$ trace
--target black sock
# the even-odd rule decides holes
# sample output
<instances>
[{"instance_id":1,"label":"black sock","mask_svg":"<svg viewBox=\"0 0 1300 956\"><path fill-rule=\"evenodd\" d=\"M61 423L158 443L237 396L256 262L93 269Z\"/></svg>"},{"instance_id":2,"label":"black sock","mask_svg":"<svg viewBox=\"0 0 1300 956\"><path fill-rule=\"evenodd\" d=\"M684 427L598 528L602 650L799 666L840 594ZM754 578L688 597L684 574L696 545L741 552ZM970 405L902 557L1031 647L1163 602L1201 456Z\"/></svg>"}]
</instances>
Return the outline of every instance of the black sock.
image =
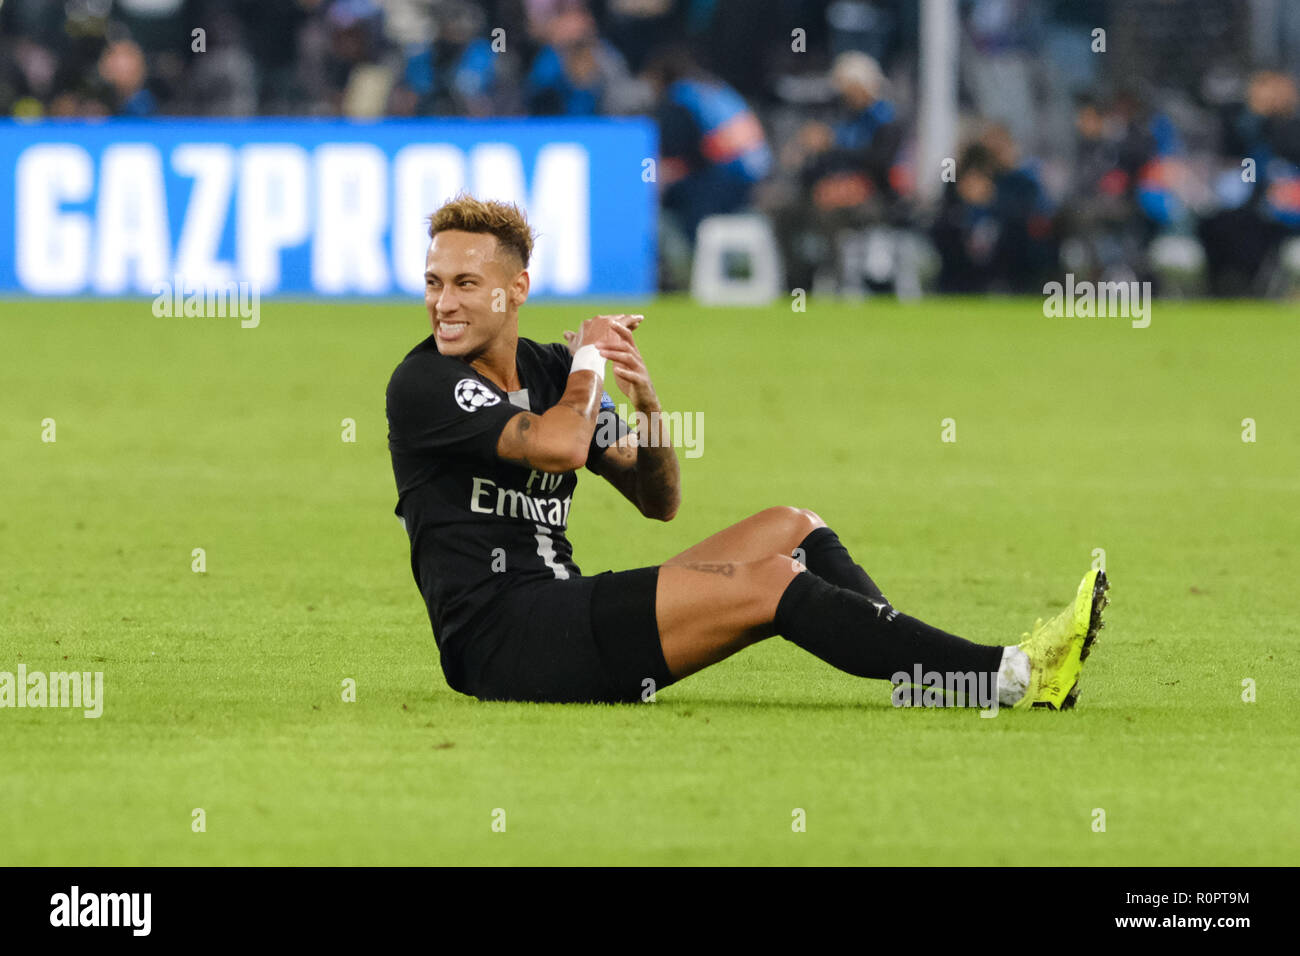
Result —
<instances>
[{"instance_id":1,"label":"black sock","mask_svg":"<svg viewBox=\"0 0 1300 956\"><path fill-rule=\"evenodd\" d=\"M828 527L820 527L811 532L798 546L795 557L802 555L801 562L815 575L832 584L861 594L874 601L889 603L878 587L861 566L856 563L843 545L835 532Z\"/></svg>"},{"instance_id":2,"label":"black sock","mask_svg":"<svg viewBox=\"0 0 1300 956\"><path fill-rule=\"evenodd\" d=\"M782 636L837 668L860 677L890 680L894 675L935 672L942 674L975 674L996 672L1000 666L1003 647L977 644L935 628L889 607L873 604L867 596L834 585L812 573L800 573L793 578L780 599L775 616L776 629Z\"/></svg>"}]
</instances>

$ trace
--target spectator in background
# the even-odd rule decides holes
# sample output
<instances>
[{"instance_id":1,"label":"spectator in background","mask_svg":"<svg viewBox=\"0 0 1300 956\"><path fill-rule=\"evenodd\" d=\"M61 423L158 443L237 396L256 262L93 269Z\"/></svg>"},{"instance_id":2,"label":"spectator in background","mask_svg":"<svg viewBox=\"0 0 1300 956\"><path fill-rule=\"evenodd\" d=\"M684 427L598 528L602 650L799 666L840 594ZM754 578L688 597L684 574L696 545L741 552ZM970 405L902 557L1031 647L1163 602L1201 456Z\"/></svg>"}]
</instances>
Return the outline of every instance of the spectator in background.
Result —
<instances>
[{"instance_id":1,"label":"spectator in background","mask_svg":"<svg viewBox=\"0 0 1300 956\"><path fill-rule=\"evenodd\" d=\"M1195 226L1189 203L1195 193L1182 139L1172 119L1161 111L1151 116L1148 127L1153 147L1152 156L1138 169L1136 187L1137 204L1148 225L1148 239L1158 234L1189 234Z\"/></svg>"},{"instance_id":2,"label":"spectator in background","mask_svg":"<svg viewBox=\"0 0 1300 956\"><path fill-rule=\"evenodd\" d=\"M814 204L823 210L864 204L878 197L890 198L894 195L890 175L902 136L893 104L881 96L886 82L877 62L865 53L847 52L836 58L830 78L840 100L839 114L832 124L809 123L801 133L800 139L810 147L803 162L803 178Z\"/></svg>"},{"instance_id":3,"label":"spectator in background","mask_svg":"<svg viewBox=\"0 0 1300 956\"><path fill-rule=\"evenodd\" d=\"M1135 180L1140 171L1156 153L1157 146L1147 115L1147 108L1142 97L1134 89L1122 89L1113 98L1107 116L1107 125L1117 145L1119 166Z\"/></svg>"},{"instance_id":4,"label":"spectator in background","mask_svg":"<svg viewBox=\"0 0 1300 956\"><path fill-rule=\"evenodd\" d=\"M1096 282L1141 261L1146 237L1136 214L1133 174L1121 166L1119 143L1101 103L1093 97L1081 97L1075 114L1076 150L1067 188L1057 219L1057 230L1062 239L1062 258L1067 270Z\"/></svg>"},{"instance_id":5,"label":"spectator in background","mask_svg":"<svg viewBox=\"0 0 1300 956\"><path fill-rule=\"evenodd\" d=\"M157 111L157 100L145 84L148 76L146 62L142 49L131 39L119 39L108 44L99 60L98 68L100 76L111 88L115 114L127 116L138 117L149 116Z\"/></svg>"},{"instance_id":6,"label":"spectator in background","mask_svg":"<svg viewBox=\"0 0 1300 956\"><path fill-rule=\"evenodd\" d=\"M958 158L955 181L946 184L941 206L931 229L931 236L941 260L937 289L942 293L981 293L995 288L999 277L997 255L1002 227L996 211L996 166L993 156L987 147L977 142L967 146Z\"/></svg>"},{"instance_id":7,"label":"spectator in background","mask_svg":"<svg viewBox=\"0 0 1300 956\"><path fill-rule=\"evenodd\" d=\"M773 158L760 122L741 96L725 84L703 72L686 49L677 45L654 54L648 62L645 78L655 96L660 134L660 158L657 171L663 211L691 245L700 221L711 215L738 212L748 204L754 184L766 177L772 168Z\"/></svg>"},{"instance_id":8,"label":"spectator in background","mask_svg":"<svg viewBox=\"0 0 1300 956\"><path fill-rule=\"evenodd\" d=\"M58 118L101 118L114 114L119 106L113 86L102 76L100 68L111 30L115 39L129 39L128 35L108 21L106 9L90 9L80 4L70 3L65 7L45 4L42 17L39 0L29 0L25 3L6 3L0 9L0 65L8 59L6 47L13 41L7 33L11 22L26 23L33 31L26 42L20 42L15 60L28 93L36 93L41 99L22 103L23 113L29 116L47 115Z\"/></svg>"},{"instance_id":9,"label":"spectator in background","mask_svg":"<svg viewBox=\"0 0 1300 956\"><path fill-rule=\"evenodd\" d=\"M1076 146L1072 173L1067 196L1067 201L1085 201L1093 197L1104 198L1123 196L1128 190L1129 174L1119 166L1119 150L1114 137L1110 135L1104 110L1100 101L1090 96L1080 97L1075 113Z\"/></svg>"},{"instance_id":10,"label":"spectator in background","mask_svg":"<svg viewBox=\"0 0 1300 956\"><path fill-rule=\"evenodd\" d=\"M1005 217L1029 220L1046 212L1049 205L1033 165L1023 161L1019 144L1009 128L1001 123L994 123L987 126L979 138L980 143L986 148L994 163L998 210Z\"/></svg>"},{"instance_id":11,"label":"spectator in background","mask_svg":"<svg viewBox=\"0 0 1300 956\"><path fill-rule=\"evenodd\" d=\"M1007 128L995 123L975 142L966 147L959 158L956 181L948 184L931 233L941 259L939 289L945 292L1030 293L1040 291L1043 282L1057 271L1057 259L1048 201L1031 168L1020 163L1019 148Z\"/></svg>"},{"instance_id":12,"label":"spectator in background","mask_svg":"<svg viewBox=\"0 0 1300 956\"><path fill-rule=\"evenodd\" d=\"M1224 146L1228 155L1253 161L1254 183L1237 167L1248 192L1238 206L1218 211L1201 222L1199 232L1206 254L1211 294L1238 295L1262 292L1277 249L1287 237L1300 234L1300 121L1296 83L1288 74L1262 70L1251 77L1245 103L1227 115L1225 126Z\"/></svg>"},{"instance_id":13,"label":"spectator in background","mask_svg":"<svg viewBox=\"0 0 1300 956\"><path fill-rule=\"evenodd\" d=\"M329 49L324 65L331 113L340 115L369 116L379 115L383 103L387 101L390 90L382 87L386 73L372 69L386 51L382 29L383 9L376 0L332 0L325 12L325 20L329 33Z\"/></svg>"},{"instance_id":14,"label":"spectator in background","mask_svg":"<svg viewBox=\"0 0 1300 956\"><path fill-rule=\"evenodd\" d=\"M443 115L489 116L521 111L520 98L516 95L517 81L514 55L508 51L495 52L487 33L484 15L470 3L460 4L439 18L438 40L433 49L433 64L438 80L433 90L437 103L432 112Z\"/></svg>"},{"instance_id":15,"label":"spectator in background","mask_svg":"<svg viewBox=\"0 0 1300 956\"><path fill-rule=\"evenodd\" d=\"M778 235L782 244L788 282L792 288L811 288L817 269L835 259L835 245L844 230L858 230L891 218L897 198L893 183L894 166L903 134L892 103L884 97L885 79L876 61L865 53L850 51L837 56L829 76L838 98L836 113L829 123L816 120L803 124L791 146L782 153L783 166L798 168L798 186L793 198L776 213Z\"/></svg>"},{"instance_id":16,"label":"spectator in background","mask_svg":"<svg viewBox=\"0 0 1300 956\"><path fill-rule=\"evenodd\" d=\"M567 10L552 16L542 28L548 43L537 53L525 82L525 99L529 113L536 115L589 116L612 111L606 102L607 97L617 98L621 87L626 87L632 79L622 55L608 43L598 36L594 19L584 10Z\"/></svg>"},{"instance_id":17,"label":"spectator in background","mask_svg":"<svg viewBox=\"0 0 1300 956\"><path fill-rule=\"evenodd\" d=\"M510 115L522 112L522 99L518 94L518 57L508 43L502 52L494 51L485 15L479 7L466 1L442 4L437 11L435 32L437 40L431 44L408 44L405 49L403 82L394 96L393 111L403 115L476 116Z\"/></svg>"},{"instance_id":18,"label":"spectator in background","mask_svg":"<svg viewBox=\"0 0 1300 956\"><path fill-rule=\"evenodd\" d=\"M1051 205L1032 165L1022 162L1018 143L1007 126L996 122L985 130L979 141L991 159L994 186L993 213L998 223L998 237L993 264L1000 291L1027 292L1040 291L1042 282L1057 269L1057 255L1052 223Z\"/></svg>"},{"instance_id":19,"label":"spectator in background","mask_svg":"<svg viewBox=\"0 0 1300 956\"><path fill-rule=\"evenodd\" d=\"M998 239L994 265L999 289L1023 294L1039 290L1043 282L1057 269L1057 247L1052 222L1052 206L1032 164L1022 163L1021 148L1007 127L1001 124L993 124L985 129L980 141L993 160L993 212L998 222Z\"/></svg>"}]
</instances>

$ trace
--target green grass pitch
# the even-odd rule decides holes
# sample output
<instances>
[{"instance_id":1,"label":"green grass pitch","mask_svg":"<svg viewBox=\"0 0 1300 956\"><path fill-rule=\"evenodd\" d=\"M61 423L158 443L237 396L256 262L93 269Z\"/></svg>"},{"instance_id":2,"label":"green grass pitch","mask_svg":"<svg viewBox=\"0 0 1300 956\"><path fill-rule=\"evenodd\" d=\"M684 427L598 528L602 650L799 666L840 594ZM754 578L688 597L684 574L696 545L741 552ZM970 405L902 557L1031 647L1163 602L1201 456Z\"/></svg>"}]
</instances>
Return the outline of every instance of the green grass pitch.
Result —
<instances>
[{"instance_id":1,"label":"green grass pitch","mask_svg":"<svg viewBox=\"0 0 1300 956\"><path fill-rule=\"evenodd\" d=\"M1290 864L1300 849L1300 680L1290 655L1300 634L1296 581L1300 535L1300 353L1294 305L1158 302L1147 330L1120 319L1047 319L1038 299L942 300L715 310L672 299L634 305L649 316L638 338L666 408L704 413L703 456L682 459L684 506L671 524L644 521L599 478L582 477L570 532L585 572L653 564L766 505L789 504L818 510L899 608L978 642L1007 643L1067 601L1097 549L1104 548L1114 602L1073 713L893 709L887 683L852 679L777 637L660 693L655 704L620 706L485 705L447 689L394 508L383 399L390 370L428 330L421 304L263 303L260 328L241 329L237 319L155 319L147 301L11 301L0 305L0 671L103 671L104 716L54 709L0 709L0 864L132 865L335 864ZM521 334L549 342L595 311L628 311L628 303L525 306ZM193 548L206 550L206 574L191 571ZM341 440L343 418L356 420L356 442ZM342 701L343 679L356 680L356 703ZM55 419L55 442L42 441L43 419ZM957 441L940 441L950 417Z\"/></svg>"}]
</instances>

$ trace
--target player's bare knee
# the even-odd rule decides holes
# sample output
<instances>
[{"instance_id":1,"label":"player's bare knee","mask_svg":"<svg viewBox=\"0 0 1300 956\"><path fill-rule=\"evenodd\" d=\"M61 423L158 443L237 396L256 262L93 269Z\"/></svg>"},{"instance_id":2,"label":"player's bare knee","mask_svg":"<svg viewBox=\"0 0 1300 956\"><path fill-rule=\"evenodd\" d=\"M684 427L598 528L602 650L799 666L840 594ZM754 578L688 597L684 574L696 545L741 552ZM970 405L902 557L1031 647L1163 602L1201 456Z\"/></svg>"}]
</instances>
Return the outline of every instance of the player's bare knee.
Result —
<instances>
[{"instance_id":1,"label":"player's bare knee","mask_svg":"<svg viewBox=\"0 0 1300 956\"><path fill-rule=\"evenodd\" d=\"M809 509L793 509L799 512L807 526L808 533L819 528L826 527L826 524L820 516L815 512Z\"/></svg>"},{"instance_id":2,"label":"player's bare knee","mask_svg":"<svg viewBox=\"0 0 1300 956\"><path fill-rule=\"evenodd\" d=\"M788 550L793 551L810 534L817 529L827 526L818 514L808 509L793 507L783 509L786 513Z\"/></svg>"},{"instance_id":3,"label":"player's bare knee","mask_svg":"<svg viewBox=\"0 0 1300 956\"><path fill-rule=\"evenodd\" d=\"M789 506L772 506L759 513L759 517L781 527L785 532L786 536L792 539L796 544L814 530L825 525L819 515L808 509Z\"/></svg>"}]
</instances>

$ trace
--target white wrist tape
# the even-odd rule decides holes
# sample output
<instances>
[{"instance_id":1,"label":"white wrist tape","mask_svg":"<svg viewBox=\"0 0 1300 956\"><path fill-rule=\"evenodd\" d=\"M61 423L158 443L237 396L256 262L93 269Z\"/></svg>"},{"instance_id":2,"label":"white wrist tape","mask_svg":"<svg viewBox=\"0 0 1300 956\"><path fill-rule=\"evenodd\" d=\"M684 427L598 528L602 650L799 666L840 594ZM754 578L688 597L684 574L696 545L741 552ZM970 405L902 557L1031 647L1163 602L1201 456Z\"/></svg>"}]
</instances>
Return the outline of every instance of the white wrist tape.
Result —
<instances>
[{"instance_id":1,"label":"white wrist tape","mask_svg":"<svg viewBox=\"0 0 1300 956\"><path fill-rule=\"evenodd\" d=\"M579 348L573 356L570 374L581 371L591 371L595 373L601 386L605 376L606 359L600 353L597 347L589 344Z\"/></svg>"}]
</instances>

